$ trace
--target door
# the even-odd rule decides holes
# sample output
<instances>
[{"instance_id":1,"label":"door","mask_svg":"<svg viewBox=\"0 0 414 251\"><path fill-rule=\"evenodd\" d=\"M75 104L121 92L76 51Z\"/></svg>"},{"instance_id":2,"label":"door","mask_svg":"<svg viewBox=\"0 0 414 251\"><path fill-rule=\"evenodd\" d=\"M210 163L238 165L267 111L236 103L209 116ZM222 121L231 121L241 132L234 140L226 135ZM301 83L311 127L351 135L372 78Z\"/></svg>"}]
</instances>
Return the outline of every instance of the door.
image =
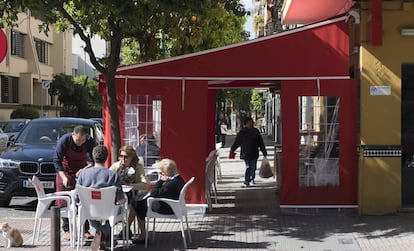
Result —
<instances>
[{"instance_id":1,"label":"door","mask_svg":"<svg viewBox=\"0 0 414 251\"><path fill-rule=\"evenodd\" d=\"M414 206L414 191L413 187L414 183L414 161L413 157L414 153L414 86L414 64L403 64L402 66L401 111L402 115L401 128L402 167L401 177L402 187L402 207L409 207Z\"/></svg>"},{"instance_id":2,"label":"door","mask_svg":"<svg viewBox=\"0 0 414 251\"><path fill-rule=\"evenodd\" d=\"M280 201L281 207L287 205L319 206L324 205L357 206L357 183L356 140L356 80L350 79L348 80L300 81L290 81L282 84L281 93L283 153L282 151L282 159Z\"/></svg>"}]
</instances>

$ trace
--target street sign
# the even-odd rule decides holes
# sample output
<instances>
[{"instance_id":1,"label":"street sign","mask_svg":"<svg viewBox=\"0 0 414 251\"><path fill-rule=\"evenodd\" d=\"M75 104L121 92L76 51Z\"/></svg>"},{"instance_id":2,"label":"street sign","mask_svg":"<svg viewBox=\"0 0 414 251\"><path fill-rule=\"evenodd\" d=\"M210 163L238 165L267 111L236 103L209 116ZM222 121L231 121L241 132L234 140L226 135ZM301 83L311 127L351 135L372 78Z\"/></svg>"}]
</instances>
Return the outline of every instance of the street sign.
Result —
<instances>
[{"instance_id":1,"label":"street sign","mask_svg":"<svg viewBox=\"0 0 414 251\"><path fill-rule=\"evenodd\" d=\"M50 81L42 81L42 88L45 89L49 89L50 87Z\"/></svg>"}]
</instances>

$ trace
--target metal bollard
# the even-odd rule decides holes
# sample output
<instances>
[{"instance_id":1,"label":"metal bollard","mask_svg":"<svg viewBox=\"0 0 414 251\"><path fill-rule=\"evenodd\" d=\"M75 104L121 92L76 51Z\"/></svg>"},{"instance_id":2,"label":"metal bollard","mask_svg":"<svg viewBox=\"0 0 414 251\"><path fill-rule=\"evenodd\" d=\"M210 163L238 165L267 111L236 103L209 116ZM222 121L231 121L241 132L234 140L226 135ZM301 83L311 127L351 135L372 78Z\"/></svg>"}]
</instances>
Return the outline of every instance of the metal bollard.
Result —
<instances>
[{"instance_id":1,"label":"metal bollard","mask_svg":"<svg viewBox=\"0 0 414 251\"><path fill-rule=\"evenodd\" d=\"M51 251L60 251L61 242L60 229L60 207L52 206L51 209Z\"/></svg>"}]
</instances>

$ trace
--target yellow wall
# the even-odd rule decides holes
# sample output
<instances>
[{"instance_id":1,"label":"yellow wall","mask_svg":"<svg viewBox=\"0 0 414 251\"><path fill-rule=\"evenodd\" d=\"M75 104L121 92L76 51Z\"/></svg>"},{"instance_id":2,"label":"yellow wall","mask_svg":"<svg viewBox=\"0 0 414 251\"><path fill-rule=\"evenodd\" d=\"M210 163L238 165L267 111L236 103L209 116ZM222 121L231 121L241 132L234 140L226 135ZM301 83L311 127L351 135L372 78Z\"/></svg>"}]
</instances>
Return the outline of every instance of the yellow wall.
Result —
<instances>
[{"instance_id":1,"label":"yellow wall","mask_svg":"<svg viewBox=\"0 0 414 251\"><path fill-rule=\"evenodd\" d=\"M414 27L414 5L410 3L403 4L399 2L383 2L383 45L378 47L371 47L367 42L367 8L363 5L361 9L361 23L360 72L361 76L360 83L360 145L401 145L401 140L401 64L406 63L414 63L414 37L401 37L400 32L401 26L410 25ZM401 157L364 157L361 150L359 161L359 213L364 214L384 214L396 212L401 206ZM391 86L391 96L370 96L370 90L371 86Z\"/></svg>"}]
</instances>

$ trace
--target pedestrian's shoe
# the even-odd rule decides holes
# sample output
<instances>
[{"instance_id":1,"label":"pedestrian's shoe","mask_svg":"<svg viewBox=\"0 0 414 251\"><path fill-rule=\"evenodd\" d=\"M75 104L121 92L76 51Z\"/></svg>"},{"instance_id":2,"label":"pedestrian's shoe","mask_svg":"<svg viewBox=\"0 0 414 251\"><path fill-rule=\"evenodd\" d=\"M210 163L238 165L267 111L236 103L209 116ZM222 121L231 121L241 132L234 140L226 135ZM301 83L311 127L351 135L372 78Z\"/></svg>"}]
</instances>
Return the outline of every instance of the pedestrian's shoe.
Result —
<instances>
[{"instance_id":1,"label":"pedestrian's shoe","mask_svg":"<svg viewBox=\"0 0 414 251\"><path fill-rule=\"evenodd\" d=\"M95 235L91 244L91 250L94 251L98 251L100 249L101 241L101 232L97 231Z\"/></svg>"},{"instance_id":2,"label":"pedestrian's shoe","mask_svg":"<svg viewBox=\"0 0 414 251\"><path fill-rule=\"evenodd\" d=\"M247 180L246 182L245 180L244 185L248 187L249 186L249 182Z\"/></svg>"},{"instance_id":3,"label":"pedestrian's shoe","mask_svg":"<svg viewBox=\"0 0 414 251\"><path fill-rule=\"evenodd\" d=\"M69 231L65 231L64 235L64 239L67 241L70 241L70 232Z\"/></svg>"},{"instance_id":4,"label":"pedestrian's shoe","mask_svg":"<svg viewBox=\"0 0 414 251\"><path fill-rule=\"evenodd\" d=\"M85 232L83 237L85 238L83 239L93 239L94 237L91 233L87 232Z\"/></svg>"},{"instance_id":5,"label":"pedestrian's shoe","mask_svg":"<svg viewBox=\"0 0 414 251\"><path fill-rule=\"evenodd\" d=\"M254 181L250 181L249 184L250 186L254 186L255 184L255 182Z\"/></svg>"}]
</instances>

